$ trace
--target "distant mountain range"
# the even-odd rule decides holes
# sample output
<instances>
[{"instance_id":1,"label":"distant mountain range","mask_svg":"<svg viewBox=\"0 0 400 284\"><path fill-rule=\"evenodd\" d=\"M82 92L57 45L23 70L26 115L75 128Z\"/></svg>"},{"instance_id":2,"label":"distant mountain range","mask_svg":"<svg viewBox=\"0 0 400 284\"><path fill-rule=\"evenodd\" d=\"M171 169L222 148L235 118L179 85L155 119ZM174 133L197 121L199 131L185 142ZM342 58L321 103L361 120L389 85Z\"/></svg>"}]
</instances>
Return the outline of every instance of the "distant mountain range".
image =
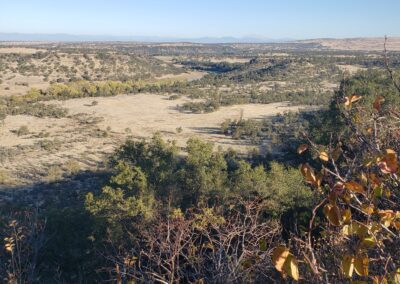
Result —
<instances>
[{"instance_id":1,"label":"distant mountain range","mask_svg":"<svg viewBox=\"0 0 400 284\"><path fill-rule=\"evenodd\" d=\"M62 34L36 34L14 33L0 33L0 41L31 41L64 42L75 42L108 41L124 41L164 43L167 42L180 42L203 43L276 43L294 40L289 38L273 39L254 37L210 37L188 38L167 37L147 36L122 36L100 35L84 35Z\"/></svg>"}]
</instances>

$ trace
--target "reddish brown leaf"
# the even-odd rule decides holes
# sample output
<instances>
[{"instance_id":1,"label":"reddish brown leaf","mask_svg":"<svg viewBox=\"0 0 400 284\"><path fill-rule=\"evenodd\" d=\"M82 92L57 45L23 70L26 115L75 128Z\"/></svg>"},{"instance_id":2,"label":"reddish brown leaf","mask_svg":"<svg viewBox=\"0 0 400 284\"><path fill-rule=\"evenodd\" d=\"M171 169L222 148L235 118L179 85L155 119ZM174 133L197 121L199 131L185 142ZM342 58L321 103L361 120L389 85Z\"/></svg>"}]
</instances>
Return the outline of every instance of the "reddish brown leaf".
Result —
<instances>
[{"instance_id":1,"label":"reddish brown leaf","mask_svg":"<svg viewBox=\"0 0 400 284\"><path fill-rule=\"evenodd\" d=\"M356 182L352 181L348 182L346 182L345 185L346 189L347 189L351 191L364 194L365 192L365 191L364 187Z\"/></svg>"},{"instance_id":2,"label":"reddish brown leaf","mask_svg":"<svg viewBox=\"0 0 400 284\"><path fill-rule=\"evenodd\" d=\"M387 148L386 153L383 157L379 159L377 164L383 173L388 174L396 173L398 168L398 165L397 156L396 152L390 149L388 149Z\"/></svg>"},{"instance_id":3,"label":"reddish brown leaf","mask_svg":"<svg viewBox=\"0 0 400 284\"><path fill-rule=\"evenodd\" d=\"M381 110L381 103L385 101L385 100L383 96L377 96L373 104L374 109L375 109L380 112Z\"/></svg>"},{"instance_id":4,"label":"reddish brown leaf","mask_svg":"<svg viewBox=\"0 0 400 284\"><path fill-rule=\"evenodd\" d=\"M301 144L297 149L298 154L302 154L304 152L308 149L308 145L306 144Z\"/></svg>"}]
</instances>

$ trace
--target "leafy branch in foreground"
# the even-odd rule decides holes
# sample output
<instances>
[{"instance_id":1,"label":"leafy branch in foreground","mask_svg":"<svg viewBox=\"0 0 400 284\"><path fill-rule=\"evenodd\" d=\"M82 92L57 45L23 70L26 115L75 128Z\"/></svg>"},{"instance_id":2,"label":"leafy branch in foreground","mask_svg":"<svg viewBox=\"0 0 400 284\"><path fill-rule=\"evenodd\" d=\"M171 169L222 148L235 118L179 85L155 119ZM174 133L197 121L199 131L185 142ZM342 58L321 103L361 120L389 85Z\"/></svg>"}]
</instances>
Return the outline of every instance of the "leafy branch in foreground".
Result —
<instances>
[{"instance_id":1,"label":"leafy branch in foreground","mask_svg":"<svg viewBox=\"0 0 400 284\"><path fill-rule=\"evenodd\" d=\"M324 282L353 280L359 283L400 283L400 258L397 252L400 244L400 171L398 158L400 150L400 119L398 107L394 105L383 107L385 97L378 95L370 107L359 104L364 98L358 94L346 95L344 82L342 88L344 96L338 104L346 125L344 133L338 133L337 137L331 136L331 141L328 146L317 145L310 140L308 144L301 144L298 149L299 155L309 150L317 160L314 167L303 163L300 168L305 180L315 191L321 201L314 209L307 234L300 236L292 235L292 253L288 248L280 246L275 248L273 260L278 271L284 276L288 275L296 280L304 278L312 282ZM319 216L325 216L326 222L321 232L317 233L321 228L314 223ZM297 266L301 259L301 268Z\"/></svg>"}]
</instances>

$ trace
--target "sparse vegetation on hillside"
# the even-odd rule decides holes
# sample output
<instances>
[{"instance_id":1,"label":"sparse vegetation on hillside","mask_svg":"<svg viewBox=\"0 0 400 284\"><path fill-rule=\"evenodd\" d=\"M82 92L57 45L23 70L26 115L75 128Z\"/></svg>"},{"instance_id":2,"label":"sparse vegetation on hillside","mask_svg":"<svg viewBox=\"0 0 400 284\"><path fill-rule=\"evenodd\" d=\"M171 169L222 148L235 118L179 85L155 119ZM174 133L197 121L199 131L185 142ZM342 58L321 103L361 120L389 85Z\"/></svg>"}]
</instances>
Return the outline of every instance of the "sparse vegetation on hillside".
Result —
<instances>
[{"instance_id":1,"label":"sparse vegetation on hillside","mask_svg":"<svg viewBox=\"0 0 400 284\"><path fill-rule=\"evenodd\" d=\"M317 50L315 43L268 45L208 45L188 46L156 44L147 46L118 43L90 44L62 44L55 48L42 43L43 51L25 55L9 53L0 55L1 89L5 84L24 93L0 97L0 171L0 278L9 283L281 283L285 282L330 283L398 283L400 264L398 249L400 242L399 178L400 174L400 91L398 85L398 55L386 66L372 53ZM175 77L179 72L208 72L204 77L190 80ZM38 87L24 77L44 77L49 84ZM365 68L351 74L342 70L343 63ZM235 144L256 147L254 151L246 153L234 150ZM271 115L255 104L284 103L276 104ZM279 46L285 47L278 55L270 51ZM146 137L156 126L161 129L151 137ZM226 116L216 116L226 109Z\"/></svg>"}]
</instances>

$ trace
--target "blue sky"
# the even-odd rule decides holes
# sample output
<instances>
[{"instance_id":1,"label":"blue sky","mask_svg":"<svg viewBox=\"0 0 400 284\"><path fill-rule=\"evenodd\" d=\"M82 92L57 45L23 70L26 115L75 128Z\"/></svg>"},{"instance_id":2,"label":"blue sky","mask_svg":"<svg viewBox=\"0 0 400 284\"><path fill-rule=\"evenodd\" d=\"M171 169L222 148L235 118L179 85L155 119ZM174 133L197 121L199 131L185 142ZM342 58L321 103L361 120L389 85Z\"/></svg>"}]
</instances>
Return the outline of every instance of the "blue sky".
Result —
<instances>
[{"instance_id":1,"label":"blue sky","mask_svg":"<svg viewBox=\"0 0 400 284\"><path fill-rule=\"evenodd\" d=\"M231 36L237 37L254 36L269 38L291 38L298 39L324 37L347 37L370 36L400 36L400 0L244 0L131 0L0 0L0 32L13 33L63 33L83 35L91 35L197 37L208 36L212 37Z\"/></svg>"}]
</instances>

